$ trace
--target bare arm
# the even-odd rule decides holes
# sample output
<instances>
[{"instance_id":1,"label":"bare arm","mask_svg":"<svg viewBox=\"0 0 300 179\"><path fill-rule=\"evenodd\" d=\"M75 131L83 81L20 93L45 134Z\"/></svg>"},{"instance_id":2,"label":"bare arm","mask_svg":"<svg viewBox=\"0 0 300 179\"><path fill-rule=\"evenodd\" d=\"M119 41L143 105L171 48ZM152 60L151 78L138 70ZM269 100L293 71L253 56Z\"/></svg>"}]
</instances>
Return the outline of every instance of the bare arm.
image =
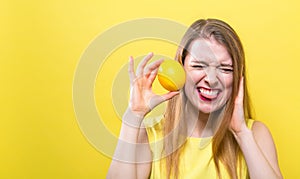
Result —
<instances>
[{"instance_id":1,"label":"bare arm","mask_svg":"<svg viewBox=\"0 0 300 179\"><path fill-rule=\"evenodd\" d=\"M169 99L179 92L170 92L163 95L155 95L152 90L152 85L158 71L158 69L163 60L156 61L146 66L147 62L152 58L153 54L149 53L137 67L136 73L134 73L134 65L133 58L130 57L129 71L130 81L130 99L129 106L122 119L122 124L118 143L114 154L114 158L108 171L107 178L128 178L132 179L141 178L148 178L150 174L151 168L152 158L146 131L142 124L142 121L145 115L149 112L156 106L164 101Z\"/></svg>"},{"instance_id":2,"label":"bare arm","mask_svg":"<svg viewBox=\"0 0 300 179\"><path fill-rule=\"evenodd\" d=\"M241 79L239 87L239 92L235 100L235 104L233 114L231 121L231 130L237 141L242 151L247 164L248 169L251 179L279 179L283 178L279 168L277 157L276 149L271 135L268 129L263 123L259 122L255 122L251 130L246 126L244 114L243 104L244 86L244 82L242 77Z\"/></svg>"},{"instance_id":3,"label":"bare arm","mask_svg":"<svg viewBox=\"0 0 300 179\"><path fill-rule=\"evenodd\" d=\"M242 132L238 133L236 137L239 144L244 155L247 165L250 176L251 179L263 179L268 178L272 179L283 178L278 164L277 154L274 142L270 133L267 127L263 123L259 122L255 122L252 128L252 132L250 129L246 129Z\"/></svg>"},{"instance_id":4,"label":"bare arm","mask_svg":"<svg viewBox=\"0 0 300 179\"><path fill-rule=\"evenodd\" d=\"M148 178L150 174L151 168L151 152L148 143L147 135L145 129L141 127L143 118L136 115L128 108L123 117L123 122L121 128L118 144L115 151L114 158L111 163L111 165L106 178L142 178ZM136 127L129 123L133 120L136 120Z\"/></svg>"}]
</instances>

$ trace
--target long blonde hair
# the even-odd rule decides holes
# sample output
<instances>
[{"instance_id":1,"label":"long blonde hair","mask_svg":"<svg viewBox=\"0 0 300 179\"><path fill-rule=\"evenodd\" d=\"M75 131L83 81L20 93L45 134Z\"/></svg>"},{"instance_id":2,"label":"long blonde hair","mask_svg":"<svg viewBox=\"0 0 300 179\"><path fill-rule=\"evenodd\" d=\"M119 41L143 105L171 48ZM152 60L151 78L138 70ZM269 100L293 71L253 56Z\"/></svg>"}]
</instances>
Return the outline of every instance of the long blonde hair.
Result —
<instances>
[{"instance_id":1,"label":"long blonde hair","mask_svg":"<svg viewBox=\"0 0 300 179\"><path fill-rule=\"evenodd\" d=\"M238 89L241 76L244 76L244 110L246 119L252 118L251 114L250 105L245 73L245 60L244 51L240 39L234 30L226 23L220 20L214 19L209 19L205 20L201 19L192 24L183 37L175 58L179 62L183 65L190 45L193 41L200 38L207 39L214 37L217 41L219 43L225 47L231 56L233 64L233 82L232 93L223 110L224 110L220 126L214 134L212 142L212 151L213 155L212 158L215 164L217 174L221 179L220 168L220 163L223 164L230 177L234 179L238 178L237 167L241 160L242 155L239 147L232 133L229 129L231 119L234 107L234 100L238 93ZM187 129L181 128L176 133L172 135L172 141L168 137L164 142L164 150L168 153L172 152L171 154L166 156L166 173L168 177L173 176L178 179L179 173L179 161L180 155L184 147L175 148L180 142L185 143L180 138L181 134L185 133ZM182 113L183 98L182 93L169 100L165 115L165 121L163 133L166 137L169 133L174 133L174 129L180 122L180 116Z\"/></svg>"}]
</instances>

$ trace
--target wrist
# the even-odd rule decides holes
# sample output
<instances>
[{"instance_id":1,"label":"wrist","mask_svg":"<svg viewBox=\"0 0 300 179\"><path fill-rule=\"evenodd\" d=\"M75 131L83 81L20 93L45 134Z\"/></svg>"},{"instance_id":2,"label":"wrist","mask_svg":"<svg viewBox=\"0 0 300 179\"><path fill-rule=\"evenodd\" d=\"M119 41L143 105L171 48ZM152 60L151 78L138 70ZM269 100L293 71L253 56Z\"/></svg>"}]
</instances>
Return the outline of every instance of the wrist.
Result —
<instances>
[{"instance_id":1,"label":"wrist","mask_svg":"<svg viewBox=\"0 0 300 179\"><path fill-rule=\"evenodd\" d=\"M248 128L246 127L241 130L237 132L233 132L236 139L239 144L244 143L246 142L244 141L249 141L249 139L253 138L253 134L251 130Z\"/></svg>"},{"instance_id":2,"label":"wrist","mask_svg":"<svg viewBox=\"0 0 300 179\"><path fill-rule=\"evenodd\" d=\"M126 111L127 112L131 115L135 116L137 118L142 119L146 116L147 112L136 110L134 110L129 107L128 107Z\"/></svg>"},{"instance_id":3,"label":"wrist","mask_svg":"<svg viewBox=\"0 0 300 179\"><path fill-rule=\"evenodd\" d=\"M141 112L133 111L129 106L125 112L122 118L122 123L124 123L129 126L134 127L138 127L138 129L141 125L145 115L146 115L145 113Z\"/></svg>"},{"instance_id":4,"label":"wrist","mask_svg":"<svg viewBox=\"0 0 300 179\"><path fill-rule=\"evenodd\" d=\"M126 111L127 111L134 115L138 117L144 118L146 115L146 114L150 112L150 109L149 108L135 105L133 105L130 103L129 102L129 106L128 106Z\"/></svg>"}]
</instances>

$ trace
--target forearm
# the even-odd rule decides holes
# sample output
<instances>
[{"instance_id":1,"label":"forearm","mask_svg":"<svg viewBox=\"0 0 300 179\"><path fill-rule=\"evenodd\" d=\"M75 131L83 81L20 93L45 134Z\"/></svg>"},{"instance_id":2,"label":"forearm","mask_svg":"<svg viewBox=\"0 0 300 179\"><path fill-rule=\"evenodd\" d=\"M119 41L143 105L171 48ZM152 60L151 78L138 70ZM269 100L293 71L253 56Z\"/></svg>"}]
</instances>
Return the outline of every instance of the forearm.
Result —
<instances>
[{"instance_id":1,"label":"forearm","mask_svg":"<svg viewBox=\"0 0 300 179\"><path fill-rule=\"evenodd\" d=\"M251 130L247 128L235 136L240 147L243 153L248 168L249 174L251 179L264 179L268 178L273 179L282 178L281 174L276 172L268 160L267 160L262 151L257 143Z\"/></svg>"},{"instance_id":2,"label":"forearm","mask_svg":"<svg viewBox=\"0 0 300 179\"><path fill-rule=\"evenodd\" d=\"M135 114L128 108L122 119L122 124L118 142L110 168L108 173L107 178L138 178L137 173L137 163L139 159L137 156L137 154L141 153L141 150L145 150L138 143L139 134L141 129L140 129L143 117Z\"/></svg>"}]
</instances>

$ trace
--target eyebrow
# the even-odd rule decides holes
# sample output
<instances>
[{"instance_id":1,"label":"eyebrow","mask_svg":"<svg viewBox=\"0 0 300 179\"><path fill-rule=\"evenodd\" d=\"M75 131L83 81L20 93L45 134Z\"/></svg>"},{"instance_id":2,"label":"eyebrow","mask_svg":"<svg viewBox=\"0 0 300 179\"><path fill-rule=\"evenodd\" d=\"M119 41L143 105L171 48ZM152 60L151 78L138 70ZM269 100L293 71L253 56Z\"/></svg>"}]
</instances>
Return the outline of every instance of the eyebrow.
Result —
<instances>
[{"instance_id":1,"label":"eyebrow","mask_svg":"<svg viewBox=\"0 0 300 179\"><path fill-rule=\"evenodd\" d=\"M199 60L194 59L190 61L193 63L201 63L206 65L210 65L205 61ZM227 67L232 67L234 66L230 63L221 63L220 66Z\"/></svg>"},{"instance_id":2,"label":"eyebrow","mask_svg":"<svg viewBox=\"0 0 300 179\"><path fill-rule=\"evenodd\" d=\"M192 59L191 62L196 63L200 63L208 65L209 64L205 61L194 59Z\"/></svg>"}]
</instances>

